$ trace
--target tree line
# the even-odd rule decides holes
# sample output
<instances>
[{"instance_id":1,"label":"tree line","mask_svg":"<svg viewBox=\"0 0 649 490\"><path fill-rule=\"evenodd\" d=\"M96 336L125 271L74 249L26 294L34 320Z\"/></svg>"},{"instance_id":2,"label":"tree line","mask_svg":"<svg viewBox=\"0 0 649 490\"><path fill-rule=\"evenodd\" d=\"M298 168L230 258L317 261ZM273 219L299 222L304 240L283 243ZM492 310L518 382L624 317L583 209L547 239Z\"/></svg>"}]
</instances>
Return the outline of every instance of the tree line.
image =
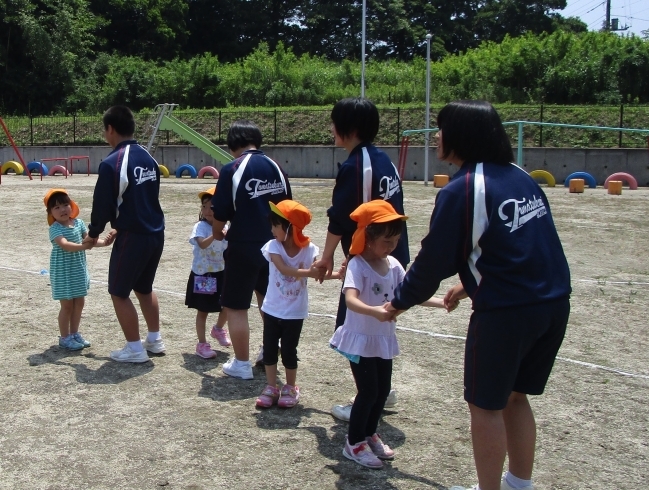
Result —
<instances>
[{"instance_id":1,"label":"tree line","mask_svg":"<svg viewBox=\"0 0 649 490\"><path fill-rule=\"evenodd\" d=\"M283 0L0 0L0 112L10 114L95 113L114 103L127 103L137 110L172 101L190 107L326 105L359 92L361 1ZM566 7L566 0L457 0L367 0L367 95L380 104L407 103L424 101L425 33L432 32L433 100L443 101L460 97L486 97L495 102L608 103L647 101L647 41L636 37L622 38L608 33L586 33L586 26L575 18L566 19L552 11Z\"/></svg>"}]
</instances>

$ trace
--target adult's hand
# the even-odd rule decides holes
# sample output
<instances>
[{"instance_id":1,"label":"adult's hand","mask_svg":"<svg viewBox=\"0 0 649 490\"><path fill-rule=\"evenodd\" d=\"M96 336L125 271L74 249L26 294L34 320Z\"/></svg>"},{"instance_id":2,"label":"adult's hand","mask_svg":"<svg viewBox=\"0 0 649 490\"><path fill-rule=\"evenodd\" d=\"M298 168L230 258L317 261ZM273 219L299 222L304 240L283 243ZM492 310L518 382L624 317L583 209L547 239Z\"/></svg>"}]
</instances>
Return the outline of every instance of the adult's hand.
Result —
<instances>
[{"instance_id":1,"label":"adult's hand","mask_svg":"<svg viewBox=\"0 0 649 490\"><path fill-rule=\"evenodd\" d=\"M318 281L322 283L325 277L331 276L332 270L333 272L334 262L333 257L322 257L322 258L314 262L313 266L323 271L322 278Z\"/></svg>"},{"instance_id":2,"label":"adult's hand","mask_svg":"<svg viewBox=\"0 0 649 490\"><path fill-rule=\"evenodd\" d=\"M393 307L391 303L384 303L383 307L390 315L390 320L396 320L396 319L399 315L405 311L406 310L398 310Z\"/></svg>"},{"instance_id":3,"label":"adult's hand","mask_svg":"<svg viewBox=\"0 0 649 490\"><path fill-rule=\"evenodd\" d=\"M444 298L444 305L448 312L453 311L458 305L460 300L468 297L467 293L461 283L460 283L449 289Z\"/></svg>"},{"instance_id":4,"label":"adult's hand","mask_svg":"<svg viewBox=\"0 0 649 490\"><path fill-rule=\"evenodd\" d=\"M94 247L97 243L98 241L98 237L93 238L88 235L82 240L82 244L89 244L89 248L90 248Z\"/></svg>"}]
</instances>

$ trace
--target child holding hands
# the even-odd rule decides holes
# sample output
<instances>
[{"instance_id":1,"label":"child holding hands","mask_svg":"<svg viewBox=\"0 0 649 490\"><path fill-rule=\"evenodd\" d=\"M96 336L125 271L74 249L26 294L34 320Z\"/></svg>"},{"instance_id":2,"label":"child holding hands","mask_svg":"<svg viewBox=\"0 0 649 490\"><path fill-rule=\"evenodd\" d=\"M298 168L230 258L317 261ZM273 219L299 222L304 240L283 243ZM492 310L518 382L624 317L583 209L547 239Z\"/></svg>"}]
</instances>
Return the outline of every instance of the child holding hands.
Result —
<instances>
[{"instance_id":1,"label":"child holding hands","mask_svg":"<svg viewBox=\"0 0 649 490\"><path fill-rule=\"evenodd\" d=\"M196 329L198 340L196 347L196 355L206 359L216 357L216 353L207 341L205 332L208 313L219 312L217 321L210 331L210 336L218 341L221 346L227 347L231 345L227 330L224 329L227 317L220 304L220 298L223 285L224 263L223 253L227 246L227 240L216 240L212 234L213 214L210 203L217 188L213 187L197 194L201 202L201 210L199 214L199 221L195 224L188 242L193 245L193 257L192 268L187 285L185 304L190 308L196 309Z\"/></svg>"},{"instance_id":2,"label":"child holding hands","mask_svg":"<svg viewBox=\"0 0 649 490\"><path fill-rule=\"evenodd\" d=\"M86 225L78 216L79 208L64 189L50 189L43 199L47 212L49 228L49 238L53 246L50 258L50 280L53 300L60 300L61 307L58 317L58 323L60 332L59 346L71 351L80 350L91 345L79 332L81 316L89 286L89 279L85 251L93 246L90 242L82 243L88 232ZM112 229L105 239L98 239L96 246L108 246L114 241L114 233Z\"/></svg>"},{"instance_id":3,"label":"child holding hands","mask_svg":"<svg viewBox=\"0 0 649 490\"><path fill-rule=\"evenodd\" d=\"M276 403L279 407L290 408L297 404L300 394L299 388L296 384L297 360L297 347L304 320L308 315L307 277L322 279L324 272L313 265L320 250L303 233L303 229L311 220L311 214L307 208L298 202L286 199L277 204L269 203L271 210L269 218L274 239L266 243L261 249L264 256L269 262L269 274L268 289L261 308L264 314L263 347L263 363L265 367L267 385L255 402L257 406L267 408ZM280 340L282 361L286 372L286 383L280 391L277 387L278 344ZM340 278L340 272L332 274L332 278Z\"/></svg>"},{"instance_id":4,"label":"child holding hands","mask_svg":"<svg viewBox=\"0 0 649 490\"><path fill-rule=\"evenodd\" d=\"M331 346L350 360L350 365L358 391L351 410L348 434L343 453L345 457L367 467L377 469L383 466L382 460L394 459L394 451L384 443L376 432L381 414L390 391L393 359L399 352L393 313L386 310L385 305L391 301L395 289L405 276L405 271L399 262L390 255L399 241L406 216L397 213L389 202L382 200L372 200L359 206L350 216L357 224L357 229L352 238L349 261L343 287L343 291L348 311L343 324L334 334L330 341ZM421 305L441 308L445 307L443 299L431 298ZM448 307L449 312L457 306L457 302Z\"/></svg>"}]
</instances>

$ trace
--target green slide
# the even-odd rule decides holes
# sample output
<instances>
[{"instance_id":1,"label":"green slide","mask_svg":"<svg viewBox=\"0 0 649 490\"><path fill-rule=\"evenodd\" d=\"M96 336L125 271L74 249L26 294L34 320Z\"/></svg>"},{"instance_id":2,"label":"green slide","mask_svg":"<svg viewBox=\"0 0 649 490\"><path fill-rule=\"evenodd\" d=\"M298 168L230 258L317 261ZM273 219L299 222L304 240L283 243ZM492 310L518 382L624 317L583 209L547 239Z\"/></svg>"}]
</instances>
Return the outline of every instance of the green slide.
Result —
<instances>
[{"instance_id":1,"label":"green slide","mask_svg":"<svg viewBox=\"0 0 649 490\"><path fill-rule=\"evenodd\" d=\"M179 120L172 116L164 115L161 121L158 129L163 130L171 130L190 143L209 155L216 160L223 164L230 163L233 159L232 155L223 150L208 139L191 128Z\"/></svg>"}]
</instances>

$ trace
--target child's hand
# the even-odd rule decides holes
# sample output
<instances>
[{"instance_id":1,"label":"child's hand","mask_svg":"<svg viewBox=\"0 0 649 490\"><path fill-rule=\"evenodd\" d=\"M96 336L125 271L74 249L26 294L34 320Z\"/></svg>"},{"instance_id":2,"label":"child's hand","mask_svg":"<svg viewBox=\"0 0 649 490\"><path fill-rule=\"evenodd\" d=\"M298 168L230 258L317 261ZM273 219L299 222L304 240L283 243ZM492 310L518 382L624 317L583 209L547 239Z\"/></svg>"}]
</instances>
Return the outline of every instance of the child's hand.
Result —
<instances>
[{"instance_id":1,"label":"child's hand","mask_svg":"<svg viewBox=\"0 0 649 490\"><path fill-rule=\"evenodd\" d=\"M347 266L347 260L345 260L341 265L341 266L338 271L338 275L340 280L344 282Z\"/></svg>"},{"instance_id":2,"label":"child's hand","mask_svg":"<svg viewBox=\"0 0 649 490\"><path fill-rule=\"evenodd\" d=\"M381 322L387 322L393 320L394 312L391 312L386 309L385 305L378 306L372 307L371 312L371 316L372 316Z\"/></svg>"},{"instance_id":3,"label":"child's hand","mask_svg":"<svg viewBox=\"0 0 649 490\"><path fill-rule=\"evenodd\" d=\"M81 250L89 250L93 248L94 247L94 243L91 241L87 241L83 240L81 244Z\"/></svg>"}]
</instances>

